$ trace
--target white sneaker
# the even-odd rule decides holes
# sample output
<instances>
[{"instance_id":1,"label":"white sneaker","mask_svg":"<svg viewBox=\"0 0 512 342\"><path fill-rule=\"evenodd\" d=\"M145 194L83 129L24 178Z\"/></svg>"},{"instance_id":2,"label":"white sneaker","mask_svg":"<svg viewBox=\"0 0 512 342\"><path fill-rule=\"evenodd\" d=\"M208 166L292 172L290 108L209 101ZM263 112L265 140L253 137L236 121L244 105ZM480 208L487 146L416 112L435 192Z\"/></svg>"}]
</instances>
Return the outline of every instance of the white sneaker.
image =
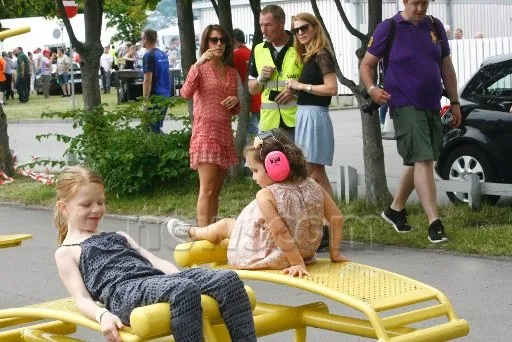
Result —
<instances>
[{"instance_id":1,"label":"white sneaker","mask_svg":"<svg viewBox=\"0 0 512 342\"><path fill-rule=\"evenodd\" d=\"M195 241L189 236L189 231L191 227L191 225L180 220L176 219L173 218L168 221L167 225L167 229L172 238L178 242L182 243Z\"/></svg>"},{"instance_id":2,"label":"white sneaker","mask_svg":"<svg viewBox=\"0 0 512 342\"><path fill-rule=\"evenodd\" d=\"M380 125L380 130L383 131L384 129L384 125L382 122Z\"/></svg>"}]
</instances>

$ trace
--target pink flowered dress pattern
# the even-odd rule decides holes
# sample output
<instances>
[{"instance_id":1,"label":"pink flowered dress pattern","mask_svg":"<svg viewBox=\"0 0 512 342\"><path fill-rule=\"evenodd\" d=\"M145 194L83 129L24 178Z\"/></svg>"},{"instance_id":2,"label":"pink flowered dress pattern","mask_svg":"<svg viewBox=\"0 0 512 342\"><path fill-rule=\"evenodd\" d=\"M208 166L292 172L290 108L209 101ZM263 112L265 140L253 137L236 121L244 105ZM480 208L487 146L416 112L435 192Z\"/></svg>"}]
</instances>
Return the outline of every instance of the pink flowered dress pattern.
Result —
<instances>
[{"instance_id":1,"label":"pink flowered dress pattern","mask_svg":"<svg viewBox=\"0 0 512 342\"><path fill-rule=\"evenodd\" d=\"M283 183L276 183L266 187L271 191L275 198L279 215L283 218L300 253L306 263L314 262L314 257L322 236L322 223L324 211L324 196L321 187L313 179L309 178L299 184ZM271 232L264 219L255 199L245 207L237 219L229 241L228 252L228 263L231 267L241 269L283 269L290 266L289 262L282 250L277 247L273 239Z\"/></svg>"},{"instance_id":2,"label":"pink flowered dress pattern","mask_svg":"<svg viewBox=\"0 0 512 342\"><path fill-rule=\"evenodd\" d=\"M229 96L237 96L237 70L226 65L226 76L224 80L208 61L198 67L193 66L190 70L181 91L182 96L186 98L193 97L194 105L192 133L189 152L190 156L190 166L193 170L198 168L198 164L205 163L215 164L226 170L237 162L231 123L232 116L239 113L239 105L230 110L220 104Z\"/></svg>"}]
</instances>

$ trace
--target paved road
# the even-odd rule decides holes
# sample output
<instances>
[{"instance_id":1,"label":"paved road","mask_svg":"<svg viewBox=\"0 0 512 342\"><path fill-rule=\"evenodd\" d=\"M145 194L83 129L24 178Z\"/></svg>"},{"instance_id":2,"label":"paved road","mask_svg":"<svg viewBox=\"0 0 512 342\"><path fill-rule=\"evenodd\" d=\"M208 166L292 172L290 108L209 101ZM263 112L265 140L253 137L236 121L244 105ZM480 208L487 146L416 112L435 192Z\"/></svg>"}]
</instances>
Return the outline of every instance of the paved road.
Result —
<instances>
[{"instance_id":1,"label":"paved road","mask_svg":"<svg viewBox=\"0 0 512 342\"><path fill-rule=\"evenodd\" d=\"M353 261L370 265L396 272L424 282L441 290L450 298L459 316L467 320L471 327L470 335L457 341L477 342L509 341L512 318L512 296L510 290L512 282L512 260L497 260L446 254L435 251L387 247L377 245L365 246L348 243L344 246L345 252ZM0 206L0 234L15 233L33 233L33 239L26 241L18 248L0 249L0 309L31 304L42 301L56 299L67 295L58 277L54 263L53 254L56 247L56 230L52 225L52 213L46 210L33 210L7 206ZM122 220L107 218L102 225L104 231L127 231L145 247L160 257L172 260L172 250L175 245L167 237L162 225L152 224L131 223ZM260 301L294 304L316 301L322 299L308 293L291 288L274 286L264 283L252 282L248 284L254 288ZM310 341L341 341L341 336L309 328L308 336ZM264 341L292 341L292 333L283 333L260 339ZM102 341L99 336L89 331L80 330L79 337L89 341ZM334 303L328 302L331 311L354 315L354 313ZM343 341L353 342L368 340L351 336L343 337Z\"/></svg>"},{"instance_id":2,"label":"paved road","mask_svg":"<svg viewBox=\"0 0 512 342\"><path fill-rule=\"evenodd\" d=\"M43 121L38 120L33 122L9 123L8 130L11 149L15 150L20 163L30 162L32 156L47 157L61 161L67 146L63 143L57 142L54 138L44 139L40 142L35 139L35 135L53 132L70 135L76 135L77 131L73 129L71 123ZM364 174L363 145L360 111L356 109L342 109L331 111L336 146L333 164L335 166L326 168L330 178L333 182L336 178L337 165L350 166L356 168L359 174ZM401 169L402 162L396 150L395 140L383 140L383 144L385 159L385 168L390 190L394 192L395 184L397 184ZM177 123L171 120L165 120L163 130L166 132L177 127ZM448 203L448 199L444 193L438 193L438 203ZM411 201L418 201L414 192ZM364 189L360 187L359 192L363 193Z\"/></svg>"}]
</instances>

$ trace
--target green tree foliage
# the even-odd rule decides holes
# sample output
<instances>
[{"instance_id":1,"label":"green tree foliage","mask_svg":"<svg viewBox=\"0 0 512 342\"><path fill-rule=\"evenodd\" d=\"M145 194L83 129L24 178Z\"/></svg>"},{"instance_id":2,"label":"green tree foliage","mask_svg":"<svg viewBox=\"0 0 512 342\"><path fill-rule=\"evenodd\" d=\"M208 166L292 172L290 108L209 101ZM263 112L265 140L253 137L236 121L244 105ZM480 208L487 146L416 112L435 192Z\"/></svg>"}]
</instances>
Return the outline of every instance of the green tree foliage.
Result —
<instances>
[{"instance_id":1,"label":"green tree foliage","mask_svg":"<svg viewBox=\"0 0 512 342\"><path fill-rule=\"evenodd\" d=\"M52 1L46 1L42 0L38 1L30 1L8 0L0 0L0 19L6 19L27 17L44 16L56 15L56 4Z\"/></svg>"},{"instance_id":2,"label":"green tree foliage","mask_svg":"<svg viewBox=\"0 0 512 342\"><path fill-rule=\"evenodd\" d=\"M161 0L156 7L154 11L149 14L146 27L151 28L155 30L159 30L177 24L177 13L176 0Z\"/></svg>"},{"instance_id":3,"label":"green tree foliage","mask_svg":"<svg viewBox=\"0 0 512 342\"><path fill-rule=\"evenodd\" d=\"M166 134L158 134L148 133L148 123L158 120L157 115L151 115L137 103L112 109L98 107L88 112L81 110L59 113L46 113L42 117L72 119L74 126L80 133L72 137L57 133L38 135L37 140L52 137L69 145L67 154L74 157L78 163L84 164L100 173L105 182L107 191L121 195L149 191L163 184L182 183L189 179L193 180L197 178L197 174L190 172L188 151L191 134L191 126L188 117L174 118L183 128L173 130ZM182 102L180 98L162 98L154 100L171 107ZM40 160L28 166L41 165L65 165L65 161ZM133 125L136 120L141 120L139 125Z\"/></svg>"},{"instance_id":4,"label":"green tree foliage","mask_svg":"<svg viewBox=\"0 0 512 342\"><path fill-rule=\"evenodd\" d=\"M135 42L139 40L143 28L147 19L145 8L146 8L146 4L136 0L134 1L106 1L104 7L108 27L114 27L117 29L117 33L112 38L113 41L126 41Z\"/></svg>"}]
</instances>

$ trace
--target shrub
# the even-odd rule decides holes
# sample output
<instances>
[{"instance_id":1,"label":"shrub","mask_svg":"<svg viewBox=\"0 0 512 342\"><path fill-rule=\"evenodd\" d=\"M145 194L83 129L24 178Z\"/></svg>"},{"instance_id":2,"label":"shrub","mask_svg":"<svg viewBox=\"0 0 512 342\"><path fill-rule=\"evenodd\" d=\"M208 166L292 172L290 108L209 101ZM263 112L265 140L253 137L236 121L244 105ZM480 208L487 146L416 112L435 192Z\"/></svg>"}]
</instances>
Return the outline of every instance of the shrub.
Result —
<instances>
[{"instance_id":1,"label":"shrub","mask_svg":"<svg viewBox=\"0 0 512 342\"><path fill-rule=\"evenodd\" d=\"M136 103L117 107L113 110L108 110L106 105L100 106L91 111L78 110L61 113L44 113L41 117L49 117L72 118L74 129L81 129L81 133L74 137L54 133L39 135L37 139L52 137L69 144L66 154L74 157L78 162L86 165L100 174L104 179L107 191L119 194L134 193L148 191L163 183L176 182L181 182L198 177L189 169L189 145L191 134L191 126L188 117L173 117L174 120L181 122L183 128L172 131L168 134L156 134L149 132L148 123L157 119L146 112L141 105ZM161 100L171 107L184 100L177 98ZM65 165L64 161L53 162L46 160L36 162L42 164Z\"/></svg>"}]
</instances>

